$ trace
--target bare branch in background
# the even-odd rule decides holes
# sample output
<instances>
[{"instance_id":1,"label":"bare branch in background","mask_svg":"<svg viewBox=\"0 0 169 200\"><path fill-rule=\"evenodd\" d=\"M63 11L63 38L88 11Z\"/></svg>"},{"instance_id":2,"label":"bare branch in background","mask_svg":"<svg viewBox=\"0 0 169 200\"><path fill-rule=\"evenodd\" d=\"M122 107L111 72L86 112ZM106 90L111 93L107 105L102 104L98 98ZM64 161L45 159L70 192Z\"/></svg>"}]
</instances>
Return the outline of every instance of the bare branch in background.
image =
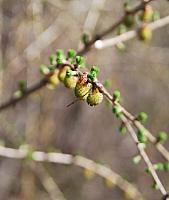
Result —
<instances>
[{"instance_id":1,"label":"bare branch in background","mask_svg":"<svg viewBox=\"0 0 169 200\"><path fill-rule=\"evenodd\" d=\"M31 165L31 167L33 171L38 177L42 184L44 188L48 193L51 200L66 200L66 199L58 186L54 180L50 175L42 164L37 164L35 165Z\"/></svg>"},{"instance_id":2,"label":"bare branch in background","mask_svg":"<svg viewBox=\"0 0 169 200\"><path fill-rule=\"evenodd\" d=\"M107 47L114 46L121 42L124 42L129 40L132 39L138 35L138 33L137 35L138 30L131 30L133 31L129 31L116 37L115 37L108 39L103 40L99 40L95 42L94 47L97 49L103 49ZM153 31L157 29L161 28L169 24L169 16L167 16L163 18L149 24L148 23L149 28Z\"/></svg>"},{"instance_id":3,"label":"bare branch in background","mask_svg":"<svg viewBox=\"0 0 169 200\"><path fill-rule=\"evenodd\" d=\"M99 21L100 13L101 9L103 8L106 1L107 0L101 0L103 1L97 0L92 0L90 9L86 18L83 28L83 32L84 34L88 34L89 36L93 34L96 26L97 24L98 19ZM78 49L81 49L83 44L81 43L83 42L79 42Z\"/></svg>"},{"instance_id":4,"label":"bare branch in background","mask_svg":"<svg viewBox=\"0 0 169 200\"><path fill-rule=\"evenodd\" d=\"M33 161L40 162L49 162L58 164L73 165L81 167L81 168L89 170L94 173L100 176L109 181L113 184L118 187L123 191L130 194L132 199L144 200L141 193L139 192L135 186L124 179L118 174L108 167L105 166L101 164L95 162L82 156L74 156L70 154L58 153L53 152L51 153L47 153L40 151L34 151L32 152L31 153L31 158ZM26 149L14 149L1 146L0 147L0 156L15 159L23 159L30 158L30 151Z\"/></svg>"}]
</instances>

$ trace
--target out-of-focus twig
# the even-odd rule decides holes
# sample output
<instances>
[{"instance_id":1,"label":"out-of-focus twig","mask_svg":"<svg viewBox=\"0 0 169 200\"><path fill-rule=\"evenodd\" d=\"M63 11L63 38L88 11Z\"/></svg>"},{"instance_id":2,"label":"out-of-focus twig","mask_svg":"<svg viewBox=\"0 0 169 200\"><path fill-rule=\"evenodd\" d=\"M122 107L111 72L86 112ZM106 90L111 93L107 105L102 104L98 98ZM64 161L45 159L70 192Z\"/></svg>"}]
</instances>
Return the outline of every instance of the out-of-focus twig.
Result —
<instances>
[{"instance_id":1,"label":"out-of-focus twig","mask_svg":"<svg viewBox=\"0 0 169 200\"><path fill-rule=\"evenodd\" d=\"M94 32L97 22L99 18L101 9L103 8L106 1L107 0L101 0L103 1L97 0L92 0L90 8L84 24L83 29L83 33L88 34L90 36ZM82 42L80 42L78 46L79 50L81 48L82 44Z\"/></svg>"},{"instance_id":2,"label":"out-of-focus twig","mask_svg":"<svg viewBox=\"0 0 169 200\"><path fill-rule=\"evenodd\" d=\"M0 156L15 159L26 159L26 158L30 159L30 155L33 161L40 162L47 162L59 164L72 165L78 166L92 171L96 174L104 178L105 179L107 179L126 193L130 193L130 195L131 199L135 200L136 199L140 200L144 200L143 196L142 195L133 184L130 183L118 174L108 167L104 165L95 162L82 156L74 156L70 154L58 153L55 152L47 153L40 151L35 151L31 152L27 149L14 149L1 146L0 147Z\"/></svg>"},{"instance_id":3,"label":"out-of-focus twig","mask_svg":"<svg viewBox=\"0 0 169 200\"><path fill-rule=\"evenodd\" d=\"M148 0L143 2L142 2L137 6L133 9L129 11L131 12L126 12L120 19L107 29L105 30L101 33L92 38L91 40L80 52L79 50L79 55L82 55L89 51L90 49L96 41L101 39L113 31L121 24L125 21L127 15L132 14L134 15L135 14L144 8L146 4L150 3L151 2L155 0Z\"/></svg>"},{"instance_id":4,"label":"out-of-focus twig","mask_svg":"<svg viewBox=\"0 0 169 200\"><path fill-rule=\"evenodd\" d=\"M97 49L103 49L107 47L114 46L119 43L122 42L124 42L128 40L132 39L137 36L137 31L139 30L131 30L133 31L129 31L118 36L108 39L103 40L99 40L95 42L94 47ZM163 18L149 24L148 23L149 28L153 31L157 29L165 26L169 24L169 16L167 16Z\"/></svg>"},{"instance_id":5,"label":"out-of-focus twig","mask_svg":"<svg viewBox=\"0 0 169 200\"><path fill-rule=\"evenodd\" d=\"M31 168L33 171L38 177L42 184L44 188L48 193L50 197L51 200L66 200L63 193L62 193L60 189L54 180L49 174L42 164L37 164L39 165L31 165Z\"/></svg>"},{"instance_id":6,"label":"out-of-focus twig","mask_svg":"<svg viewBox=\"0 0 169 200\"><path fill-rule=\"evenodd\" d=\"M60 32L59 26L61 26L58 23L58 19L56 19L52 24L37 37L37 39L36 39L23 51L22 55L20 55L16 57L11 61L10 61L8 65L12 65L16 63L17 65L19 58L20 60L20 56L26 57L27 60L31 61L37 57L38 57L39 53L44 49L48 47L52 42L58 38L61 33ZM16 73L18 73L18 70L16 70Z\"/></svg>"}]
</instances>

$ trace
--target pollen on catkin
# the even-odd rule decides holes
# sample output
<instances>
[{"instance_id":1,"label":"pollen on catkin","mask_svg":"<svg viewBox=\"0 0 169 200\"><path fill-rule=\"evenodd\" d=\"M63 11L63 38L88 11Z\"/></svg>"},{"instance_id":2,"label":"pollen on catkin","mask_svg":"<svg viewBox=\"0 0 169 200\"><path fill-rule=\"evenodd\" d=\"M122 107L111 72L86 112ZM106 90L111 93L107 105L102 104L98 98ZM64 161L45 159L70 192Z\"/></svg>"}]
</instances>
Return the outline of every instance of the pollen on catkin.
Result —
<instances>
[{"instance_id":1,"label":"pollen on catkin","mask_svg":"<svg viewBox=\"0 0 169 200\"><path fill-rule=\"evenodd\" d=\"M101 103L103 99L103 94L101 93L100 92L98 88L94 88L93 90L92 88L91 94L90 92L87 98L87 103L91 106L95 106Z\"/></svg>"},{"instance_id":2,"label":"pollen on catkin","mask_svg":"<svg viewBox=\"0 0 169 200\"><path fill-rule=\"evenodd\" d=\"M76 76L71 75L71 76L66 75L64 81L65 88L66 87L72 89L74 89L76 86L78 79L78 77Z\"/></svg>"},{"instance_id":3,"label":"pollen on catkin","mask_svg":"<svg viewBox=\"0 0 169 200\"><path fill-rule=\"evenodd\" d=\"M65 80L67 70L70 70L70 67L69 66L65 66L63 67L59 70L58 77L61 82L64 82L64 78Z\"/></svg>"},{"instance_id":4,"label":"pollen on catkin","mask_svg":"<svg viewBox=\"0 0 169 200\"><path fill-rule=\"evenodd\" d=\"M81 76L78 81L75 88L75 96L82 100L86 100L88 96L89 92L91 88L91 83L88 83L87 78L85 75L83 76Z\"/></svg>"}]
</instances>

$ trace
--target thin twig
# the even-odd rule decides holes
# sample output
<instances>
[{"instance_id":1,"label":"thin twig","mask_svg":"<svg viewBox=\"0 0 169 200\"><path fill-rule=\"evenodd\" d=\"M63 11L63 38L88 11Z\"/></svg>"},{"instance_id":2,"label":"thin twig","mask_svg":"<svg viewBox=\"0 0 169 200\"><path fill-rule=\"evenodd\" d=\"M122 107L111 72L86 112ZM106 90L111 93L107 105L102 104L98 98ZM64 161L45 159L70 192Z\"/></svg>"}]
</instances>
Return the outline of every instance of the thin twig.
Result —
<instances>
[{"instance_id":1,"label":"thin twig","mask_svg":"<svg viewBox=\"0 0 169 200\"><path fill-rule=\"evenodd\" d=\"M128 131L132 137L137 146L138 149L141 156L145 162L154 180L158 186L159 189L163 195L166 195L167 193L157 174L147 154L144 149L144 145L138 141L137 135L130 123L128 121L126 117L122 116L121 115L121 119L122 121L125 125Z\"/></svg>"},{"instance_id":2,"label":"thin twig","mask_svg":"<svg viewBox=\"0 0 169 200\"><path fill-rule=\"evenodd\" d=\"M157 140L155 136L153 136L153 134L148 130L138 121L137 121L135 116L134 116L129 112L121 105L117 102L114 102L114 100L112 96L105 88L101 83L97 82L96 81L97 88L98 86L100 90L105 96L105 97L116 105L119 106L123 113L130 122L139 130L144 130L145 134L151 143L154 144L157 149L168 162L169 160L169 152L161 143L157 143Z\"/></svg>"}]
</instances>

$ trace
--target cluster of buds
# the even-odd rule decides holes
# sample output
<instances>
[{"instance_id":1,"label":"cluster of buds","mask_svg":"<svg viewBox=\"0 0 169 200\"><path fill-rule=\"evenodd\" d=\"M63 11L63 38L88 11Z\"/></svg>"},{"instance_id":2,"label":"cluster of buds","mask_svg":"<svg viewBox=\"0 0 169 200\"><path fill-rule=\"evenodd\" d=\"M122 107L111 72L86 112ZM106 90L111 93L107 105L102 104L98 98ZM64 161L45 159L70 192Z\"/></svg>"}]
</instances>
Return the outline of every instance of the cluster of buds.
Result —
<instances>
[{"instance_id":1,"label":"cluster of buds","mask_svg":"<svg viewBox=\"0 0 169 200\"><path fill-rule=\"evenodd\" d=\"M83 100L87 102L89 106L95 106L101 103L103 99L103 94L100 92L95 83L99 69L95 66L92 67L89 73L80 71L79 68L81 69L85 67L84 60L84 58L75 54L77 53L73 50L69 50L66 58L65 56L61 50L58 50L56 54L51 55L49 58L50 62L49 66L40 65L40 71L47 79L47 87L51 89L53 89L61 82L66 86L64 87L69 88L74 90L75 95L79 100Z\"/></svg>"},{"instance_id":2,"label":"cluster of buds","mask_svg":"<svg viewBox=\"0 0 169 200\"><path fill-rule=\"evenodd\" d=\"M75 96L78 98L82 100L86 100L89 106L95 106L99 104L103 101L103 94L102 94L94 83L95 80L98 72L99 70L94 65L91 69L89 74L85 73L79 76L79 78L75 88Z\"/></svg>"}]
</instances>

